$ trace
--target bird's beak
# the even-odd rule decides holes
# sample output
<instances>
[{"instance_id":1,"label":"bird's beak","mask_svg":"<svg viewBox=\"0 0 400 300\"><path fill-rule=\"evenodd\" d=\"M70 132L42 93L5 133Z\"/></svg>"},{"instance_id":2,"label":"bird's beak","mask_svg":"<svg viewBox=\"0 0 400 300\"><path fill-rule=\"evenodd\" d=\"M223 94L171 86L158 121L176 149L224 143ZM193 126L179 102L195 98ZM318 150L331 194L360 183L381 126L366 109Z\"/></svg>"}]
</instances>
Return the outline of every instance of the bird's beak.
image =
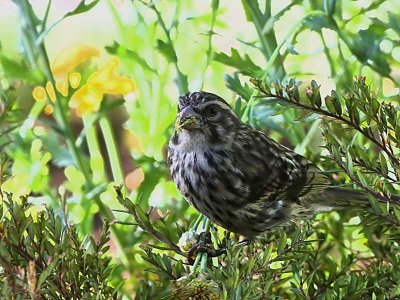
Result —
<instances>
[{"instance_id":1,"label":"bird's beak","mask_svg":"<svg viewBox=\"0 0 400 300\"><path fill-rule=\"evenodd\" d=\"M200 116L195 112L191 106L188 106L181 111L178 116L176 124L176 128L179 130L183 129L190 130L194 129L199 127L200 121Z\"/></svg>"}]
</instances>

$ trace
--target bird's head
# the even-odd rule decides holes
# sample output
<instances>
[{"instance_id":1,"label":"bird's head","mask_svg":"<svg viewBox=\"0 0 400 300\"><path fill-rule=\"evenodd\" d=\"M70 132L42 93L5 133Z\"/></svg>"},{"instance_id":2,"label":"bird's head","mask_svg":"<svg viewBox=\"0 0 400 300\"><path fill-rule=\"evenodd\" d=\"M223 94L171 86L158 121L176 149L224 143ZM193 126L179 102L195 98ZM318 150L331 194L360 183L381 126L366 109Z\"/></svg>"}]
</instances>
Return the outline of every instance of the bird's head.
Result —
<instances>
[{"instance_id":1,"label":"bird's head","mask_svg":"<svg viewBox=\"0 0 400 300\"><path fill-rule=\"evenodd\" d=\"M175 127L175 134L184 136L190 138L199 138L204 139L209 143L213 145L222 144L229 142L235 134L235 130L240 122L226 101L220 97L211 93L201 91L197 92L188 93L180 97L178 103L178 112Z\"/></svg>"}]
</instances>

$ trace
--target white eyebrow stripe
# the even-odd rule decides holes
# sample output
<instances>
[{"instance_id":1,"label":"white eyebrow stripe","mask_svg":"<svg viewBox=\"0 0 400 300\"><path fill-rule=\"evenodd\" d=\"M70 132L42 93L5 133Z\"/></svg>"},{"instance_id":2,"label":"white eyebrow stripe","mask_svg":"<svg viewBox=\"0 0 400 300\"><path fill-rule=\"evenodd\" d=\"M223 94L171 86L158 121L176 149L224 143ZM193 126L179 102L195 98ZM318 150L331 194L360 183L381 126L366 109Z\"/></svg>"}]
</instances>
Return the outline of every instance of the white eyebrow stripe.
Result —
<instances>
[{"instance_id":1,"label":"white eyebrow stripe","mask_svg":"<svg viewBox=\"0 0 400 300\"><path fill-rule=\"evenodd\" d=\"M231 107L227 104L219 100L214 100L212 101L208 101L202 104L201 107L204 107L212 104L216 104L217 105L224 109L231 110Z\"/></svg>"}]
</instances>

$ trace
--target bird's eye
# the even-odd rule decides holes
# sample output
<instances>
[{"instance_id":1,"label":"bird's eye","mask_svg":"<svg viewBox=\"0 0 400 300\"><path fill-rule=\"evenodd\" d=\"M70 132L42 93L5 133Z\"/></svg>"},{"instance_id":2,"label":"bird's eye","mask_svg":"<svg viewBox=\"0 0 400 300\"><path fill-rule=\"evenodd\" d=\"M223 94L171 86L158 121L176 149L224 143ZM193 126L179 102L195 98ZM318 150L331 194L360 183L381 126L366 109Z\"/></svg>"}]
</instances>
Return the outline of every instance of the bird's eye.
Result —
<instances>
[{"instance_id":1,"label":"bird's eye","mask_svg":"<svg viewBox=\"0 0 400 300\"><path fill-rule=\"evenodd\" d=\"M218 110L216 105L210 105L206 107L203 111L203 115L207 117L214 117L218 114Z\"/></svg>"}]
</instances>

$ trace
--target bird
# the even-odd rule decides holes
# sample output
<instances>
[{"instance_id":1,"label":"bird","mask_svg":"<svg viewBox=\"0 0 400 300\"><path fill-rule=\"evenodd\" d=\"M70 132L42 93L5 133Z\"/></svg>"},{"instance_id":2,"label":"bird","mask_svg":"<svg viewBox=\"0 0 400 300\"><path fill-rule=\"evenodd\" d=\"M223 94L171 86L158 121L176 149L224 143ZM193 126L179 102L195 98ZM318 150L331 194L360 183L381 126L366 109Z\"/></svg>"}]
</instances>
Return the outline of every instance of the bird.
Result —
<instances>
[{"instance_id":1,"label":"bird","mask_svg":"<svg viewBox=\"0 0 400 300\"><path fill-rule=\"evenodd\" d=\"M203 91L191 92L179 97L175 127L168 145L167 162L171 176L181 194L190 204L209 219L227 230L252 239L274 228L324 212L349 208L366 207L369 203L366 193L360 191L334 186L324 172L304 157L274 140L265 133L255 129L244 123L237 117L228 103L222 98L215 94Z\"/></svg>"}]
</instances>

